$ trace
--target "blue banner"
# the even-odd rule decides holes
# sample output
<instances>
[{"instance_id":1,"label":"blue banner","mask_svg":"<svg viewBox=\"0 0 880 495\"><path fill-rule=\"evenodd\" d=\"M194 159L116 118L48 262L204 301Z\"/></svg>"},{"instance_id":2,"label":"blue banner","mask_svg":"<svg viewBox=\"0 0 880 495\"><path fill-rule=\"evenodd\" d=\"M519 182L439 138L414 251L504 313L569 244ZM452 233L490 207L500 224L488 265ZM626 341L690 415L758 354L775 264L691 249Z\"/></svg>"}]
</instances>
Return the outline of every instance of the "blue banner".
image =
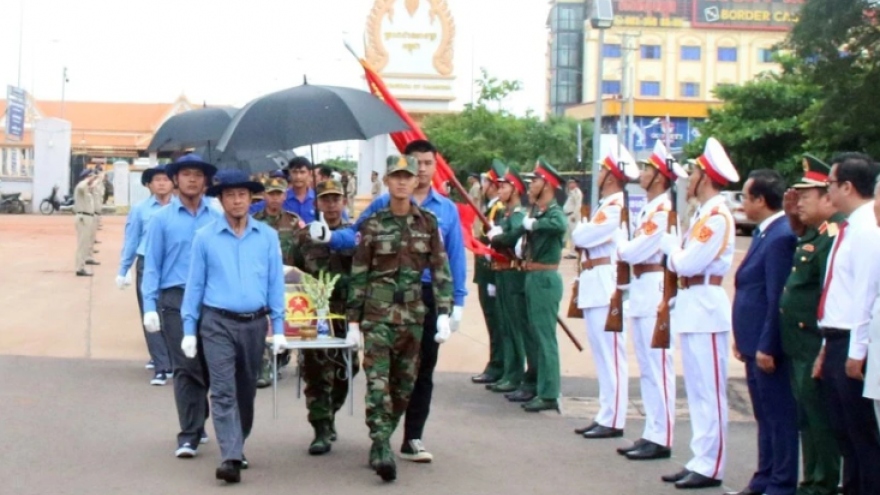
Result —
<instances>
[{"instance_id":1,"label":"blue banner","mask_svg":"<svg viewBox=\"0 0 880 495\"><path fill-rule=\"evenodd\" d=\"M7 139L12 140L21 141L24 133L25 121L26 94L23 89L8 85L7 92L6 131Z\"/></svg>"},{"instance_id":2,"label":"blue banner","mask_svg":"<svg viewBox=\"0 0 880 495\"><path fill-rule=\"evenodd\" d=\"M680 117L672 117L667 121L666 117L648 117L636 116L633 120L633 129L623 129L623 143L629 143L628 133L632 135L633 153L648 152L652 151L657 139L667 145L667 136L670 150L674 153L680 152L685 145L693 141L699 137L697 126L703 119ZM616 127L616 118L612 125Z\"/></svg>"}]
</instances>

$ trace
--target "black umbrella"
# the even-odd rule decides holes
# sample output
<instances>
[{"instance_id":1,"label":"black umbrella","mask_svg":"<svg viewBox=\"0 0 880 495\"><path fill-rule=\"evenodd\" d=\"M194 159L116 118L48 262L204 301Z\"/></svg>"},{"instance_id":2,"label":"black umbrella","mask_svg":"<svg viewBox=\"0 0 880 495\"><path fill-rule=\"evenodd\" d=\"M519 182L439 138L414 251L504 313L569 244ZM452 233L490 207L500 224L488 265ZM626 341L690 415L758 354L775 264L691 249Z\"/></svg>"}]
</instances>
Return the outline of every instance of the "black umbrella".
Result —
<instances>
[{"instance_id":1,"label":"black umbrella","mask_svg":"<svg viewBox=\"0 0 880 495\"><path fill-rule=\"evenodd\" d=\"M269 94L251 101L235 116L218 143L217 149L226 153L232 152L239 155L243 152L266 151L289 149L311 144L352 139L363 140L379 135L408 129L406 123L386 104L368 92L349 88L305 84L300 86Z\"/></svg>"},{"instance_id":2,"label":"black umbrella","mask_svg":"<svg viewBox=\"0 0 880 495\"><path fill-rule=\"evenodd\" d=\"M165 121L155 133L146 151L177 151L192 147L203 146L207 147L206 155L211 155L217 143L239 109L232 107L211 107L192 110L174 116ZM210 160L211 156L204 156Z\"/></svg>"},{"instance_id":3,"label":"black umbrella","mask_svg":"<svg viewBox=\"0 0 880 495\"><path fill-rule=\"evenodd\" d=\"M283 150L268 153L260 152L222 153L216 163L217 169L236 169L244 171L250 174L254 174L264 172L269 172L285 168L290 160L297 156L292 150Z\"/></svg>"}]
</instances>

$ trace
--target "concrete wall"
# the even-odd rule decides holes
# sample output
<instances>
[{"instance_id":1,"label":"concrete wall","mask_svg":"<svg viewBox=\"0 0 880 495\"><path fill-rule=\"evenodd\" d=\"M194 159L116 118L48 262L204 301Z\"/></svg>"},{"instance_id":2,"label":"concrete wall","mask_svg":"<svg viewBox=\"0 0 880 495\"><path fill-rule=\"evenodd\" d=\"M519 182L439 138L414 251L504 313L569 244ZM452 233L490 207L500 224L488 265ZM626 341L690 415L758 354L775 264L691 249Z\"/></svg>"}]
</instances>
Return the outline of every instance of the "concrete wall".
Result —
<instances>
[{"instance_id":1,"label":"concrete wall","mask_svg":"<svg viewBox=\"0 0 880 495\"><path fill-rule=\"evenodd\" d=\"M39 202L50 195L53 187L59 185L59 199L72 192L67 188L70 181L71 131L71 122L54 118L44 118L36 122L34 126L34 166L31 208L31 212L39 212Z\"/></svg>"}]
</instances>

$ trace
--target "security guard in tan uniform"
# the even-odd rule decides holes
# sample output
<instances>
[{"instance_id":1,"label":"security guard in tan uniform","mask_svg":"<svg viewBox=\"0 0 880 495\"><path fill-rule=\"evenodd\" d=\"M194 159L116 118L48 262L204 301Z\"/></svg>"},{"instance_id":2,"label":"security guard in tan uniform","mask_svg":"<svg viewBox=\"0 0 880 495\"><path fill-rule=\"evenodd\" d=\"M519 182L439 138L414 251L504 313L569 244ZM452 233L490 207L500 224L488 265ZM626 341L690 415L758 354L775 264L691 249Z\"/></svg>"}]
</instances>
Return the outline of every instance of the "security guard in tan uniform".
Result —
<instances>
[{"instance_id":1,"label":"security guard in tan uniform","mask_svg":"<svg viewBox=\"0 0 880 495\"><path fill-rule=\"evenodd\" d=\"M92 273L85 270L85 265L98 265L99 263L91 258L92 251L95 216L94 198L91 192L91 185L94 177L91 169L84 169L80 175L80 180L74 188L74 210L77 238L76 263L76 276L92 276Z\"/></svg>"}]
</instances>

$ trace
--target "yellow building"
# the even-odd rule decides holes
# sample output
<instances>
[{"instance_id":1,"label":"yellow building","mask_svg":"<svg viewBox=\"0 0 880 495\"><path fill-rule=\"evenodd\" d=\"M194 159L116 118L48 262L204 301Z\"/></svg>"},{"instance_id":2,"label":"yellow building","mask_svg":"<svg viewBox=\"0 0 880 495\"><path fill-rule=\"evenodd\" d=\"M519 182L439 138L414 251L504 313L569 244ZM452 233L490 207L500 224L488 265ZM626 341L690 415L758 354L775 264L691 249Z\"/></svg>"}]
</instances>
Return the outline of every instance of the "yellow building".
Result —
<instances>
[{"instance_id":1,"label":"yellow building","mask_svg":"<svg viewBox=\"0 0 880 495\"><path fill-rule=\"evenodd\" d=\"M675 150L697 136L696 124L707 117L709 108L719 103L712 91L720 85L745 83L762 72L779 70L773 59L775 46L784 40L795 19L802 0L772 0L752 3L733 0L612 0L615 18L614 26L604 31L604 43L600 44L600 32L590 26L590 2L583 2L582 58L574 68L564 52L566 41L572 41L569 32L560 29L581 3L574 0L556 0L551 11L548 83L548 111L581 119L593 119L597 92L597 61L601 50L604 59L601 80L603 127L605 133L619 133L628 143L632 137L633 152L651 150L656 139L668 139ZM573 70L579 74L580 102L561 102L559 96L572 96L558 89L562 82L557 74L570 75ZM633 115L633 126L617 127L622 111Z\"/></svg>"}]
</instances>

